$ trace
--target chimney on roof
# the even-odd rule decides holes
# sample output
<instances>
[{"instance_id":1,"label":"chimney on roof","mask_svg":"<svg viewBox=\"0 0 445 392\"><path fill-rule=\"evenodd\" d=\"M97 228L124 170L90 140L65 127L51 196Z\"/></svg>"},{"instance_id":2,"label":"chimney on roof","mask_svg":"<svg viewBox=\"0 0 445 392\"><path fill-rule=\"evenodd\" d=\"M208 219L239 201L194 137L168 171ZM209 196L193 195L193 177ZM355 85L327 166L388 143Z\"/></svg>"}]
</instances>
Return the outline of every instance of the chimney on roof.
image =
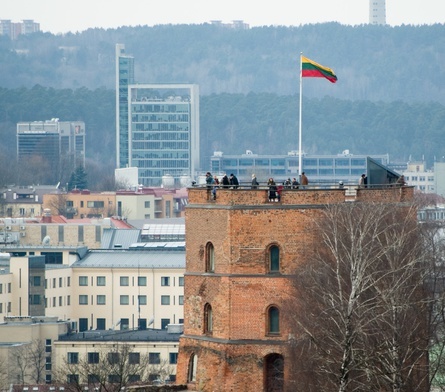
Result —
<instances>
[{"instance_id":1,"label":"chimney on roof","mask_svg":"<svg viewBox=\"0 0 445 392\"><path fill-rule=\"evenodd\" d=\"M49 208L45 208L43 214L41 222L44 223L52 223L52 217L51 210Z\"/></svg>"}]
</instances>

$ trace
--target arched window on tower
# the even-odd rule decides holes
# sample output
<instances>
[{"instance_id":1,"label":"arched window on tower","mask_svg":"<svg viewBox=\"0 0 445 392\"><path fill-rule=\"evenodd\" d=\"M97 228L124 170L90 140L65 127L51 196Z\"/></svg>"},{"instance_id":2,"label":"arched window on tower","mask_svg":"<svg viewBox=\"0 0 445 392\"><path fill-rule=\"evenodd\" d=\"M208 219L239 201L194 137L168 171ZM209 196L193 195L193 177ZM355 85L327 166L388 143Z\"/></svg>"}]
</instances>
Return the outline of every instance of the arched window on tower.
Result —
<instances>
[{"instance_id":1,"label":"arched window on tower","mask_svg":"<svg viewBox=\"0 0 445 392\"><path fill-rule=\"evenodd\" d=\"M284 391L284 358L281 354L275 353L267 355L264 359L264 375L265 385L264 392L280 392Z\"/></svg>"},{"instance_id":2,"label":"arched window on tower","mask_svg":"<svg viewBox=\"0 0 445 392\"><path fill-rule=\"evenodd\" d=\"M214 272L215 268L215 262L214 247L212 243L210 242L208 242L206 246L206 256L205 254L206 260L206 272Z\"/></svg>"},{"instance_id":3,"label":"arched window on tower","mask_svg":"<svg viewBox=\"0 0 445 392\"><path fill-rule=\"evenodd\" d=\"M207 303L204 307L204 333L208 334L212 334L213 330L213 314L211 305Z\"/></svg>"},{"instance_id":4,"label":"arched window on tower","mask_svg":"<svg viewBox=\"0 0 445 392\"><path fill-rule=\"evenodd\" d=\"M188 373L187 380L188 382L192 382L196 381L196 372L197 368L198 356L194 354L192 354L189 360L188 369Z\"/></svg>"},{"instance_id":5,"label":"arched window on tower","mask_svg":"<svg viewBox=\"0 0 445 392\"><path fill-rule=\"evenodd\" d=\"M278 246L277 245L273 245L269 247L268 254L269 268L269 272L276 273L280 272L280 250Z\"/></svg>"},{"instance_id":6,"label":"arched window on tower","mask_svg":"<svg viewBox=\"0 0 445 392\"><path fill-rule=\"evenodd\" d=\"M267 333L270 335L279 334L280 332L280 313L279 309L275 306L270 306L267 311Z\"/></svg>"}]
</instances>

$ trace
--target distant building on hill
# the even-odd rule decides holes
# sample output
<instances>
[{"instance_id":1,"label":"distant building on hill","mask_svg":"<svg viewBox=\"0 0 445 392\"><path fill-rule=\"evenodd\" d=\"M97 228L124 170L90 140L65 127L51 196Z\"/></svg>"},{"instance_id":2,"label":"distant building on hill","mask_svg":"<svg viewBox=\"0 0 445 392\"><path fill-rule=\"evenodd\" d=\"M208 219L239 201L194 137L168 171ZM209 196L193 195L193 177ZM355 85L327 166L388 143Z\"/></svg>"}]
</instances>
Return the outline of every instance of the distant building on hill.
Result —
<instances>
[{"instance_id":1,"label":"distant building on hill","mask_svg":"<svg viewBox=\"0 0 445 392\"><path fill-rule=\"evenodd\" d=\"M229 28L237 30L245 30L249 29L250 26L242 20L234 20L230 23L224 23L220 20L213 20L209 22L215 26L227 28Z\"/></svg>"},{"instance_id":2,"label":"distant building on hill","mask_svg":"<svg viewBox=\"0 0 445 392\"><path fill-rule=\"evenodd\" d=\"M0 35L8 36L12 39L16 39L20 35L29 34L40 31L40 24L33 21L35 20L22 20L21 22L15 23L10 20L2 19L4 20L0 20Z\"/></svg>"},{"instance_id":3,"label":"distant building on hill","mask_svg":"<svg viewBox=\"0 0 445 392\"><path fill-rule=\"evenodd\" d=\"M385 25L386 23L386 0L369 0L369 24L378 25Z\"/></svg>"},{"instance_id":4,"label":"distant building on hill","mask_svg":"<svg viewBox=\"0 0 445 392\"><path fill-rule=\"evenodd\" d=\"M46 160L55 173L68 172L72 172L79 166L85 167L85 123L81 121L61 121L57 118L44 121L23 122L17 123L17 155L19 162L33 157L38 156Z\"/></svg>"}]
</instances>

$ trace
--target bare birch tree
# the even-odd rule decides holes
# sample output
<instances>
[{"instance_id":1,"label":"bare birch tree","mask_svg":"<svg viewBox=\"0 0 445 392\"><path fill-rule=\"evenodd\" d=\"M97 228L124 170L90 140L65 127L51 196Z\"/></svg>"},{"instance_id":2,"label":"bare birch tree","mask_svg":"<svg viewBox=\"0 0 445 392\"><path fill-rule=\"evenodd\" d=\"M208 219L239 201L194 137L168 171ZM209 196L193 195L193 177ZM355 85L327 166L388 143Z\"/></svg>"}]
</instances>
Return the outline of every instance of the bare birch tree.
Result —
<instances>
[{"instance_id":1,"label":"bare birch tree","mask_svg":"<svg viewBox=\"0 0 445 392\"><path fill-rule=\"evenodd\" d=\"M422 243L418 230L415 208L373 203L352 203L329 206L324 210L323 217L315 223L319 241L314 258L299 269L295 279L295 290L299 300L297 307L293 305L293 323L298 331L295 364L296 379L303 374L307 382L301 390L376 391L425 391L428 383L426 375L428 338L426 318L425 294L423 286Z\"/></svg>"}]
</instances>

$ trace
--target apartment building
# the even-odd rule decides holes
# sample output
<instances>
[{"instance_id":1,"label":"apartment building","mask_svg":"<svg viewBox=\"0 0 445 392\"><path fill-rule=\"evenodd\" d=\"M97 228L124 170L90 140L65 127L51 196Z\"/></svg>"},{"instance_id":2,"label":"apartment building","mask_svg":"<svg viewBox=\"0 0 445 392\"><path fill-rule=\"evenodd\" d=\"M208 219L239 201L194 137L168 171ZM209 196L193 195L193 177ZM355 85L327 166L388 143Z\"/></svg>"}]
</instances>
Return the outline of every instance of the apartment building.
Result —
<instances>
[{"instance_id":1,"label":"apartment building","mask_svg":"<svg viewBox=\"0 0 445 392\"><path fill-rule=\"evenodd\" d=\"M0 371L1 376L0 381L0 389L5 390L14 384L32 384L49 383L52 379L52 367L54 355L54 343L59 337L68 333L69 329L69 323L65 321L61 321L57 319L40 315L40 316L7 316L0 325L0 360L3 365ZM29 355L33 355L33 360L29 360Z\"/></svg>"},{"instance_id":2,"label":"apartment building","mask_svg":"<svg viewBox=\"0 0 445 392\"><path fill-rule=\"evenodd\" d=\"M68 334L60 337L53 345L54 354L53 359L53 368L67 370L62 374L67 378L56 381L76 384L83 389L87 385L94 387L94 384L117 381L121 381L125 385L129 383L137 383L143 381L148 381L162 383L176 381L176 369L179 337L182 331L182 326L171 325L164 330L154 329L117 331L111 330L89 331L80 333ZM122 374L116 374L110 360L120 361L122 369Z\"/></svg>"},{"instance_id":3,"label":"apartment building","mask_svg":"<svg viewBox=\"0 0 445 392\"><path fill-rule=\"evenodd\" d=\"M31 186L11 186L0 188L0 216L12 218L32 218L40 216L43 214L43 197L45 194L57 191L57 185L33 185Z\"/></svg>"},{"instance_id":4,"label":"apartment building","mask_svg":"<svg viewBox=\"0 0 445 392\"><path fill-rule=\"evenodd\" d=\"M403 174L406 182L411 186L415 187L415 189L420 191L424 193L436 193L435 180L435 172L431 170L427 170L425 162L408 162L407 169L403 171Z\"/></svg>"},{"instance_id":5,"label":"apartment building","mask_svg":"<svg viewBox=\"0 0 445 392\"><path fill-rule=\"evenodd\" d=\"M88 190L75 190L65 193L57 193L45 194L43 197L43 210L49 209L52 215L63 215L69 219L96 218L104 218L116 216L126 220L143 219L166 218L180 217L184 215L184 208L187 203L188 194L185 188L177 189L155 188L149 188L139 187L138 189L132 190L121 190L114 192L92 192Z\"/></svg>"},{"instance_id":6,"label":"apartment building","mask_svg":"<svg viewBox=\"0 0 445 392\"><path fill-rule=\"evenodd\" d=\"M2 19L0 22L0 35L7 36L14 40L18 38L18 36L25 34L25 35L40 31L40 24L35 22L30 19L25 19L20 22L13 22L8 19Z\"/></svg>"},{"instance_id":7,"label":"apartment building","mask_svg":"<svg viewBox=\"0 0 445 392\"><path fill-rule=\"evenodd\" d=\"M38 336L30 333L30 337L25 339L17 335L15 345L3 338L2 328L11 324L11 316L21 320L31 320L30 325L41 319L49 319L66 325L64 332L42 338L46 343L61 339L60 335L71 333L60 345L52 349L55 356L59 347L62 353L55 359L47 356L45 382L52 382L52 369L62 366L67 356L67 347L83 347L80 352L98 347L94 340L85 338L85 333L94 331L96 336L100 335L101 339L116 344L131 344L134 348L137 340L147 339L137 351L152 358L152 377L174 380L179 333L168 334L167 327L176 324L183 324L185 245L176 242L162 242L147 244L141 243L127 244L125 248L115 247L111 250L89 250L85 247L66 247L45 245L27 246L9 244L2 247L0 261L0 354L9 358L16 355L17 347L23 346L26 351ZM117 235L116 240L121 243L122 236ZM33 381L27 378L26 383Z\"/></svg>"}]
</instances>

